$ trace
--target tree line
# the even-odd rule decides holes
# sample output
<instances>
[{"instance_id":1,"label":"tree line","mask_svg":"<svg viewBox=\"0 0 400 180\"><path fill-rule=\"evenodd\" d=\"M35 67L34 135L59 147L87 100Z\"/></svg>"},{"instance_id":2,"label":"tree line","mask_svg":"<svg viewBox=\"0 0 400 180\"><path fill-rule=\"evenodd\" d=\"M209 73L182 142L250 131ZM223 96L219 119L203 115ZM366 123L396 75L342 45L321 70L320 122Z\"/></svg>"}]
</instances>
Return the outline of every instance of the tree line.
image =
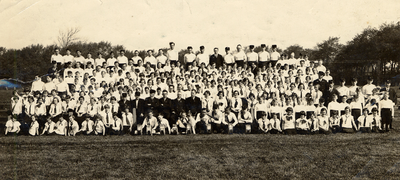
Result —
<instances>
[{"instance_id":1,"label":"tree line","mask_svg":"<svg viewBox=\"0 0 400 180\"><path fill-rule=\"evenodd\" d=\"M317 60L322 59L331 71L334 79L338 80L342 77L359 77L363 81L365 77L370 76L378 77L378 81L389 79L394 76L399 72L400 50L400 22L395 23L384 24L377 28L368 27L358 34L350 41L345 44L339 44L339 37L329 37L328 39L316 44L315 48L304 48L300 45L296 44L290 46L283 50L277 49L282 54L290 55L293 51L297 59L301 54L308 56L310 60ZM60 53L64 55L67 48L74 52L79 49L85 57L89 51L95 59L98 53L102 53L106 59L111 51L117 52L123 48L127 57L133 57L134 50L125 49L123 45L112 45L110 42L62 41L60 39L69 39L64 37L67 32L60 33L59 41L59 46L55 45L44 46L40 44L32 45L19 49L7 49L4 47L0 47L0 78L11 78L26 81L32 81L36 75L45 75L50 67L50 58L56 47L60 47ZM179 53L180 60L183 59L186 49L182 49ZM139 56L145 58L146 54L146 50L139 50ZM261 51L261 46L255 46L255 52ZM70 37L71 40L78 40L78 38ZM72 35L77 35L76 29L70 29L76 32ZM163 48L164 53L168 47ZM225 54L221 49L220 54ZM243 46L247 50L248 46ZM156 54L159 49L155 49Z\"/></svg>"}]
</instances>

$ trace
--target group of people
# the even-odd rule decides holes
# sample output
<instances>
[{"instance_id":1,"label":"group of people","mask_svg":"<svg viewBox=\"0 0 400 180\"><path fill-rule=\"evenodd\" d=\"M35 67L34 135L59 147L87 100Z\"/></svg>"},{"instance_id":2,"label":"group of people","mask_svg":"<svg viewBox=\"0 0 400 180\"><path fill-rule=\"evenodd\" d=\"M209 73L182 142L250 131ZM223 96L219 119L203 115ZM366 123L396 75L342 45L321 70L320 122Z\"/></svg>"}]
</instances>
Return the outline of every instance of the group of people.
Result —
<instances>
[{"instance_id":1,"label":"group of people","mask_svg":"<svg viewBox=\"0 0 400 180\"><path fill-rule=\"evenodd\" d=\"M351 79L351 86L346 86L346 78L342 78L336 87L329 71L323 64L323 60L310 61L306 55L296 58L293 52L289 57L278 54L276 44L268 51L265 44L261 44L261 52L255 53L253 44L248 47L249 51L245 52L240 44L236 46L236 50L233 54L229 47L225 47L225 54L221 55L218 48L213 48L214 54L210 55L205 54L205 47L201 45L199 54L195 55L191 46L181 61L172 41L169 50L165 52L160 48L156 57L153 50L148 50L145 58L140 57L136 50L133 57L127 58L124 50L120 50L117 58L112 51L106 60L100 52L94 60L90 52L85 59L78 49L73 57L69 48L63 57L57 48L51 58L52 65L48 75L41 77L37 76L31 88L21 92L15 91L12 99L11 108L5 128L5 135L53 135L74 136L79 134L88 135L169 134L222 133L325 134L344 132L388 132L392 126L394 109L397 99L395 90L389 86L391 81L387 81L384 87L375 86L371 77L364 86L358 86L356 77Z\"/></svg>"}]
</instances>

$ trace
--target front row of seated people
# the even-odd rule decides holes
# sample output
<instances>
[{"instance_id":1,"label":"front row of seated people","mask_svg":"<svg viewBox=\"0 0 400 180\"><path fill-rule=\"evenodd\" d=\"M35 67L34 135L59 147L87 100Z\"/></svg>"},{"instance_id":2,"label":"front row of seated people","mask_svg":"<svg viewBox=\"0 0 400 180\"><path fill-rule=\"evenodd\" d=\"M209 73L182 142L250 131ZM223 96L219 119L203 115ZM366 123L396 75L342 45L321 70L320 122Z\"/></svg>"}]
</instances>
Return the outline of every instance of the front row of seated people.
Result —
<instances>
[{"instance_id":1,"label":"front row of seated people","mask_svg":"<svg viewBox=\"0 0 400 180\"><path fill-rule=\"evenodd\" d=\"M84 121L79 125L72 110L54 118L48 115L43 129L39 132L39 124L35 116L32 117L32 121L28 126L27 135L33 136L42 135L50 135L73 136L80 134L83 135L109 135L140 134L191 134L202 133L206 134L215 133L223 133L227 134L238 133L260 133L283 134L328 134L341 132L345 133L364 132L362 133L378 132L382 132L381 123L382 119L378 114L378 108L372 108L372 112L369 112L368 108L363 109L362 115L355 119L351 114L350 107L346 106L344 114L340 116L335 110L332 116L328 117L328 113L326 108L322 108L318 117L313 113L307 113L301 110L300 115L297 119L292 107L287 107L282 118L276 113L272 113L269 119L266 113L262 113L260 118L256 121L252 121L252 114L244 107L237 115L229 107L222 111L220 110L218 105L214 107L213 113L208 114L204 108L198 115L194 116L190 112L182 112L173 127L170 127L169 121L165 119L163 113L159 113L156 115L150 110L141 124L134 122L134 119L127 116L130 113L128 109L123 113L122 119L118 117L117 113L113 113L109 111L110 107L107 104L105 112L92 117L88 114L84 116ZM25 127L20 122L16 120L15 116L9 115L5 128L5 135L16 135L21 134L21 127Z\"/></svg>"}]
</instances>

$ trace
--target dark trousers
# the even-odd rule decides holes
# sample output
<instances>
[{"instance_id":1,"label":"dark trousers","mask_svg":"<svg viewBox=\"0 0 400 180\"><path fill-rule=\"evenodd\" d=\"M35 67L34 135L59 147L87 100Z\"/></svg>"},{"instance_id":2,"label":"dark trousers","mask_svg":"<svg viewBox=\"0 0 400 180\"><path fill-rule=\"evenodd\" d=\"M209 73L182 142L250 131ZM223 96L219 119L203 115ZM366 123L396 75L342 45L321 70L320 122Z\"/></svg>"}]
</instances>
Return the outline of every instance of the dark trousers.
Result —
<instances>
[{"instance_id":1,"label":"dark trousers","mask_svg":"<svg viewBox=\"0 0 400 180\"><path fill-rule=\"evenodd\" d=\"M391 113L392 115L391 109L387 108L382 108L381 110L382 126L381 128L384 130L389 131L389 126L392 122L392 117Z\"/></svg>"},{"instance_id":2,"label":"dark trousers","mask_svg":"<svg viewBox=\"0 0 400 180\"><path fill-rule=\"evenodd\" d=\"M129 130L130 126L123 126L123 129L122 134L128 134L131 132Z\"/></svg>"},{"instance_id":3,"label":"dark trousers","mask_svg":"<svg viewBox=\"0 0 400 180\"><path fill-rule=\"evenodd\" d=\"M222 128L221 124L213 123L212 124L212 133L216 132L217 133L221 133L222 132Z\"/></svg>"},{"instance_id":4,"label":"dark trousers","mask_svg":"<svg viewBox=\"0 0 400 180\"><path fill-rule=\"evenodd\" d=\"M371 133L371 129L368 127L360 127L360 132L365 133Z\"/></svg>"},{"instance_id":5,"label":"dark trousers","mask_svg":"<svg viewBox=\"0 0 400 180\"><path fill-rule=\"evenodd\" d=\"M353 128L342 128L341 132L344 133L354 133L355 131L354 132Z\"/></svg>"},{"instance_id":6,"label":"dark trousers","mask_svg":"<svg viewBox=\"0 0 400 180\"><path fill-rule=\"evenodd\" d=\"M320 128L319 133L322 134L328 135L332 133L333 132L329 129L325 131L326 130L321 129Z\"/></svg>"},{"instance_id":7,"label":"dark trousers","mask_svg":"<svg viewBox=\"0 0 400 180\"><path fill-rule=\"evenodd\" d=\"M15 136L19 135L19 133L13 132L9 132L5 135L8 136Z\"/></svg>"},{"instance_id":8,"label":"dark trousers","mask_svg":"<svg viewBox=\"0 0 400 180\"><path fill-rule=\"evenodd\" d=\"M239 61L235 61L238 67L243 67L244 63L244 60L237 60Z\"/></svg>"},{"instance_id":9,"label":"dark trousers","mask_svg":"<svg viewBox=\"0 0 400 180\"><path fill-rule=\"evenodd\" d=\"M289 135L296 135L297 133L298 132L294 129L286 129L285 131L284 129L284 134Z\"/></svg>"},{"instance_id":10,"label":"dark trousers","mask_svg":"<svg viewBox=\"0 0 400 180\"><path fill-rule=\"evenodd\" d=\"M276 66L277 62L277 60L271 60L270 63L271 63L271 67L272 67Z\"/></svg>"},{"instance_id":11,"label":"dark trousers","mask_svg":"<svg viewBox=\"0 0 400 180\"><path fill-rule=\"evenodd\" d=\"M298 129L297 132L297 134L307 135L310 134L309 130Z\"/></svg>"},{"instance_id":12,"label":"dark trousers","mask_svg":"<svg viewBox=\"0 0 400 180\"><path fill-rule=\"evenodd\" d=\"M361 109L353 109L352 108L351 113L354 118L356 126L357 124L358 126L359 121L358 123L358 119L361 115Z\"/></svg>"}]
</instances>

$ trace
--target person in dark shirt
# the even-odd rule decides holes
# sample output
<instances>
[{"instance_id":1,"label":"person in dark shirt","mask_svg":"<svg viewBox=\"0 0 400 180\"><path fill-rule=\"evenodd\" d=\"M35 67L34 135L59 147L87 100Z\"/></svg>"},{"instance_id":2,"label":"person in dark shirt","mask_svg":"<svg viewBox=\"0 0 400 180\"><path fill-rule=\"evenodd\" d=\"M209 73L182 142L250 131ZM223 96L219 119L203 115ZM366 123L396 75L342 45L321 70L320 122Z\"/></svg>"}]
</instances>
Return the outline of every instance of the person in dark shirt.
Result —
<instances>
[{"instance_id":1,"label":"person in dark shirt","mask_svg":"<svg viewBox=\"0 0 400 180\"><path fill-rule=\"evenodd\" d=\"M314 79L313 85L316 86L314 85L319 84L319 90L323 93L325 93L327 91L328 87L328 82L324 79L323 78L325 74L324 72L319 72L318 75L319 78L315 80Z\"/></svg>"},{"instance_id":2,"label":"person in dark shirt","mask_svg":"<svg viewBox=\"0 0 400 180\"><path fill-rule=\"evenodd\" d=\"M210 56L209 64L212 65L212 64L216 64L216 67L217 69L223 65L224 59L218 52L219 50L216 46L214 49L214 54Z\"/></svg>"},{"instance_id":3,"label":"person in dark shirt","mask_svg":"<svg viewBox=\"0 0 400 180\"><path fill-rule=\"evenodd\" d=\"M186 99L186 103L187 111L190 111L194 117L196 117L198 112L199 114L201 111L201 102L200 98L196 97L196 91L197 90L193 89L191 91L191 97L190 97Z\"/></svg>"},{"instance_id":4,"label":"person in dark shirt","mask_svg":"<svg viewBox=\"0 0 400 180\"><path fill-rule=\"evenodd\" d=\"M155 90L151 89L153 90L150 90L150 97L147 97L145 100L145 112L149 112L147 111L152 110L153 113L156 114L159 112L157 111L159 106L159 103L157 98L155 98Z\"/></svg>"},{"instance_id":5,"label":"person in dark shirt","mask_svg":"<svg viewBox=\"0 0 400 180\"><path fill-rule=\"evenodd\" d=\"M172 103L171 99L168 98L168 94L167 90L163 90L162 95L163 97L159 99L159 106L158 111L163 114L164 118L168 120L170 126L172 126L174 123L171 118Z\"/></svg>"},{"instance_id":6,"label":"person in dark shirt","mask_svg":"<svg viewBox=\"0 0 400 180\"><path fill-rule=\"evenodd\" d=\"M325 105L327 108L329 101L330 103L333 99L333 95L339 96L339 93L335 87L334 89L334 85L333 81L329 81L329 84L327 89L326 92L323 92L323 97L325 100Z\"/></svg>"},{"instance_id":7,"label":"person in dark shirt","mask_svg":"<svg viewBox=\"0 0 400 180\"><path fill-rule=\"evenodd\" d=\"M145 112L145 108L144 107L145 103L143 99L140 99L140 92L135 92L135 99L131 101L132 112L134 119L135 117L134 122L136 122L136 126L138 124L142 124L144 119ZM131 129L135 129L137 128L133 128Z\"/></svg>"}]
</instances>

